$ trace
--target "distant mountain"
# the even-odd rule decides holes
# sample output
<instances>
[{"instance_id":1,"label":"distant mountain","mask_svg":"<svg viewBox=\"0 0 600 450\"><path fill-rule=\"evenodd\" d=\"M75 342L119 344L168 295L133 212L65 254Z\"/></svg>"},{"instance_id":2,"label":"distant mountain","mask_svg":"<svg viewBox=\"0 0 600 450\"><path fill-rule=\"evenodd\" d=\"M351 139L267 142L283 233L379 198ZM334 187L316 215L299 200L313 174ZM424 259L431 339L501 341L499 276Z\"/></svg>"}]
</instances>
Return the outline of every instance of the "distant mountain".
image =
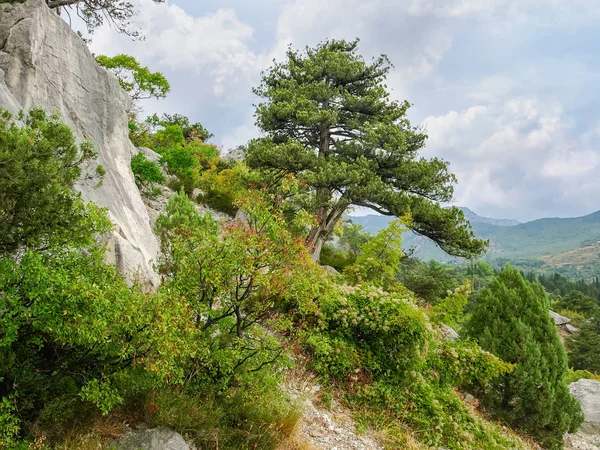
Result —
<instances>
[{"instance_id":1,"label":"distant mountain","mask_svg":"<svg viewBox=\"0 0 600 450\"><path fill-rule=\"evenodd\" d=\"M509 219L497 219L480 216L478 215L468 208L464 207L459 207L463 212L466 218L472 223L478 222L479 223L485 223L489 224L503 227L507 226L515 226L521 224L518 221Z\"/></svg>"},{"instance_id":2,"label":"distant mountain","mask_svg":"<svg viewBox=\"0 0 600 450\"><path fill-rule=\"evenodd\" d=\"M523 223L512 220L487 218L479 216L467 208L462 208L466 217L471 223L475 234L479 237L491 241L485 259L499 266L509 261L515 265L540 271L557 271L571 277L578 276L588 277L600 275L600 211L579 218L545 218ZM429 239L411 232L404 235L404 248L414 250L414 256L427 260L433 259L443 262L454 262L458 259L448 255ZM366 230L375 233L386 226L393 218L375 215L350 218L353 222L362 224Z\"/></svg>"}]
</instances>

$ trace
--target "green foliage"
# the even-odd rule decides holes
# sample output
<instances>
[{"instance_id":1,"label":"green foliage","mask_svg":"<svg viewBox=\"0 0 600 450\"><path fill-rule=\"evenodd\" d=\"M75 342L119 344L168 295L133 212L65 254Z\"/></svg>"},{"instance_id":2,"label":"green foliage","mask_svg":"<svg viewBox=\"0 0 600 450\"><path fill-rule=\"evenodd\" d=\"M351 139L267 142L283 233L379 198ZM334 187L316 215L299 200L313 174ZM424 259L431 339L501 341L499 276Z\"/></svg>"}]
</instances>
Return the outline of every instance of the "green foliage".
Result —
<instances>
[{"instance_id":1,"label":"green foliage","mask_svg":"<svg viewBox=\"0 0 600 450\"><path fill-rule=\"evenodd\" d=\"M553 306L560 310L568 310L577 312L586 317L600 317L600 305L596 299L585 295L579 291L571 291L566 295L558 299Z\"/></svg>"},{"instance_id":2,"label":"green foliage","mask_svg":"<svg viewBox=\"0 0 600 450\"><path fill-rule=\"evenodd\" d=\"M179 194L170 199L166 212L157 219L156 228L164 254L159 263L159 268L169 279L163 288L172 296L177 296L185 306L189 340L210 342L210 351L197 353L184 370L198 371L197 379L226 386L235 374L258 371L275 363L283 354L280 343L262 327L280 305L286 302L294 302L310 290L311 263L301 243L288 232L284 221L268 208L263 200L256 193L248 195L240 205L248 221L236 221L219 227L209 214L200 216L185 195Z\"/></svg>"},{"instance_id":3,"label":"green foliage","mask_svg":"<svg viewBox=\"0 0 600 450\"><path fill-rule=\"evenodd\" d=\"M138 153L131 158L131 166L137 186L141 188L147 188L151 189L155 183L165 183L165 178L159 166L155 162L148 160L144 153Z\"/></svg>"},{"instance_id":4,"label":"green foliage","mask_svg":"<svg viewBox=\"0 0 600 450\"><path fill-rule=\"evenodd\" d=\"M441 299L445 297L448 291L453 291L464 282L465 276L455 267L438 263L434 261L427 263L411 258L405 258L402 262L398 276L399 281L418 296L427 302L434 305L438 303Z\"/></svg>"},{"instance_id":5,"label":"green foliage","mask_svg":"<svg viewBox=\"0 0 600 450\"><path fill-rule=\"evenodd\" d=\"M503 449L516 448L518 444L496 427L485 422L462 403L455 391L458 386L485 386L493 379L510 371L512 366L501 361L472 342L451 343L437 339L425 315L409 298L371 286L336 286L331 284L322 287L325 293L319 297L318 305L306 308L304 323L315 325L299 333L312 355L314 370L326 377L333 377L339 383L345 383L345 394L349 404L363 411L370 425L377 427L372 419L383 414L389 426L407 426L421 444L454 449Z\"/></svg>"},{"instance_id":6,"label":"green foliage","mask_svg":"<svg viewBox=\"0 0 600 450\"><path fill-rule=\"evenodd\" d=\"M20 428L20 422L16 414L16 408L14 396L12 397L5 397L1 398L0 407L0 448L5 448L10 449L17 445L15 438L18 436Z\"/></svg>"},{"instance_id":7,"label":"green foliage","mask_svg":"<svg viewBox=\"0 0 600 450\"><path fill-rule=\"evenodd\" d=\"M389 223L388 227L379 232L376 236L368 240L360 247L360 251L354 263L345 270L345 274L350 281L354 283L359 283L365 281L378 286L387 286L396 280L396 274L401 261L404 255L402 248L402 234L406 229L405 224L407 220L398 219Z\"/></svg>"},{"instance_id":8,"label":"green foliage","mask_svg":"<svg viewBox=\"0 0 600 450\"><path fill-rule=\"evenodd\" d=\"M600 374L600 316L597 315L589 319L582 325L580 331L572 336L569 336L566 341L567 348L569 351L569 361L572 368L579 370L586 370Z\"/></svg>"},{"instance_id":9,"label":"green foliage","mask_svg":"<svg viewBox=\"0 0 600 450\"><path fill-rule=\"evenodd\" d=\"M165 165L168 173L175 176L177 180L176 183L171 183L171 187L175 190L183 189L190 196L194 189L200 184L198 180L202 171L209 168L213 162L219 155L219 151L214 145L204 143L201 141L193 141L186 143L182 140L178 142L174 142L183 136L179 125L171 125L162 130L165 133L160 138L167 145L170 141L170 146L166 147L159 147L155 149L162 155L160 162Z\"/></svg>"},{"instance_id":10,"label":"green foliage","mask_svg":"<svg viewBox=\"0 0 600 450\"><path fill-rule=\"evenodd\" d=\"M180 114L163 114L160 118L157 114L153 114L145 119L143 122L138 121L134 116L130 118L129 126L130 132L130 140L138 147L148 147L153 149L164 148L180 144L184 142L189 143L196 141L204 142L214 135L209 132L199 123L191 123L189 119L185 116Z\"/></svg>"},{"instance_id":11,"label":"green foliage","mask_svg":"<svg viewBox=\"0 0 600 450\"><path fill-rule=\"evenodd\" d=\"M343 225L341 234L340 239L340 243L348 248L355 256L359 254L362 246L369 240L373 237L370 233L366 232L363 226L359 224L348 223Z\"/></svg>"},{"instance_id":12,"label":"green foliage","mask_svg":"<svg viewBox=\"0 0 600 450\"><path fill-rule=\"evenodd\" d=\"M199 448L214 448L235 450L243 448L275 449L278 442L289 436L293 432L300 415L296 406L279 387L280 376L275 372L263 371L259 374L239 380L238 385L224 392L210 387L199 393L188 390L177 390L151 391L146 403L150 406L148 421L151 426L166 426L190 437Z\"/></svg>"},{"instance_id":13,"label":"green foliage","mask_svg":"<svg viewBox=\"0 0 600 450\"><path fill-rule=\"evenodd\" d=\"M380 288L365 285L361 286L328 287L331 293L320 300L320 328L328 332L311 336L307 342L316 356L316 369L324 374L330 374L342 378L355 370L364 369L373 374L399 374L418 363L429 336L424 314L408 299L404 299L395 294L387 293Z\"/></svg>"},{"instance_id":14,"label":"green foliage","mask_svg":"<svg viewBox=\"0 0 600 450\"><path fill-rule=\"evenodd\" d=\"M477 339L482 348L491 352L503 360L515 365L515 369L509 374L499 377L481 392L483 404L508 422L532 435L549 447L562 447L562 434L576 430L583 420L579 404L569 393L565 378L567 374L567 357L554 324L548 313L549 304L541 284L531 284L524 280L518 271L507 266L488 287L479 292L471 310L471 316L466 327L469 335Z\"/></svg>"},{"instance_id":15,"label":"green foliage","mask_svg":"<svg viewBox=\"0 0 600 450\"><path fill-rule=\"evenodd\" d=\"M384 214L400 217L410 214L413 218L410 228L433 239L445 250L456 255L469 256L483 252L486 243L475 238L461 210L454 208L442 208L438 202L447 202L452 198L454 177L448 170L447 163L435 158L429 160L417 157L426 137L421 130L410 125L406 115L409 104L391 100L384 81L392 65L383 55L368 64L357 52L358 41L351 42L330 40L301 52L288 48L286 61L274 64L263 76L261 84L253 92L264 100L256 108L257 125L267 134L266 138L252 141L245 152L249 166L271 173L289 173L298 177L311 199L312 211L317 215L317 226L311 230L309 241L318 252L322 243L331 235L338 221L350 205L369 207Z\"/></svg>"},{"instance_id":16,"label":"green foliage","mask_svg":"<svg viewBox=\"0 0 600 450\"><path fill-rule=\"evenodd\" d=\"M248 186L249 172L245 164L238 162L231 168L227 167L223 168L218 159L214 158L210 160L210 167L203 171L198 171L196 174L197 185L202 192L197 199L199 202L204 203L215 209L226 213L230 215L235 215L238 209L237 204L238 199L247 191Z\"/></svg>"},{"instance_id":17,"label":"green foliage","mask_svg":"<svg viewBox=\"0 0 600 450\"><path fill-rule=\"evenodd\" d=\"M151 123L165 127L176 125L179 126L186 141L189 142L199 140L204 142L214 136L214 135L204 128L203 124L197 123L191 123L188 117L181 114L168 114L164 113L159 120L155 115L150 118Z\"/></svg>"},{"instance_id":18,"label":"green foliage","mask_svg":"<svg viewBox=\"0 0 600 450\"><path fill-rule=\"evenodd\" d=\"M337 271L342 271L351 265L355 263L356 259L356 255L349 250L344 250L328 245L324 245L321 252L320 257L320 264L329 266L334 267Z\"/></svg>"},{"instance_id":19,"label":"green foliage","mask_svg":"<svg viewBox=\"0 0 600 450\"><path fill-rule=\"evenodd\" d=\"M95 383L117 371L135 355L143 352L138 332L150 318L145 314L150 306L140 292L127 286L114 267L104 265L104 248L90 248L84 256L79 249L55 251L51 254L26 252L18 262L10 258L0 259L0 291L4 292L1 308L9 313L0 317L0 375L3 380L2 396L17 391L24 402L20 409L22 414L39 411L59 392L69 392L75 396L86 383ZM86 388L90 395L92 384Z\"/></svg>"},{"instance_id":20,"label":"green foliage","mask_svg":"<svg viewBox=\"0 0 600 450\"><path fill-rule=\"evenodd\" d=\"M165 98L170 89L169 83L163 75L159 72L151 72L147 67L143 66L132 56L121 54L112 57L101 55L97 56L96 60L100 65L108 70L117 77L121 86L131 97L135 104L140 100L153 98L158 99Z\"/></svg>"},{"instance_id":21,"label":"green foliage","mask_svg":"<svg viewBox=\"0 0 600 450\"><path fill-rule=\"evenodd\" d=\"M470 285L468 282L448 293L447 297L431 308L430 315L435 322L445 324L451 327L454 327L462 321L464 310L468 302L468 295L470 292Z\"/></svg>"},{"instance_id":22,"label":"green foliage","mask_svg":"<svg viewBox=\"0 0 600 450\"><path fill-rule=\"evenodd\" d=\"M71 130L54 115L49 117L41 110L32 109L29 114L18 117L24 125L19 124L9 113L0 111L0 256L26 249L46 249L54 246L71 245L84 245L92 242L93 236L89 231L101 233L107 231L111 224L103 217L100 208L84 204L80 194L71 189L74 183L82 178L89 181L103 173L100 165L95 170L95 175L86 171L96 155L95 149L87 142L77 146Z\"/></svg>"}]
</instances>

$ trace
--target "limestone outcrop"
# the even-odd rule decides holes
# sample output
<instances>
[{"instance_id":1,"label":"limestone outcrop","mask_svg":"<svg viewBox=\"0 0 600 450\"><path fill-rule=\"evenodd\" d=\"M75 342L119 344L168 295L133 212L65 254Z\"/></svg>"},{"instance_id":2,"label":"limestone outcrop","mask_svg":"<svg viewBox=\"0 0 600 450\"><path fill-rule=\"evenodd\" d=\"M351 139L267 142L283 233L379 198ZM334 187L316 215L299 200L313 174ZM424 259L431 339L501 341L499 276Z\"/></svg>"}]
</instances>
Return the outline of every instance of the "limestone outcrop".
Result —
<instances>
[{"instance_id":1,"label":"limestone outcrop","mask_svg":"<svg viewBox=\"0 0 600 450\"><path fill-rule=\"evenodd\" d=\"M569 387L571 394L580 402L584 415L584 422L579 431L575 435L565 435L565 450L594 450L600 448L600 382L588 379L581 379L570 384Z\"/></svg>"},{"instance_id":2,"label":"limestone outcrop","mask_svg":"<svg viewBox=\"0 0 600 450\"><path fill-rule=\"evenodd\" d=\"M192 450L196 448L188 444L180 434L167 428L155 428L153 429L127 430L124 437L121 442L112 445L110 450Z\"/></svg>"},{"instance_id":3,"label":"limestone outcrop","mask_svg":"<svg viewBox=\"0 0 600 450\"><path fill-rule=\"evenodd\" d=\"M44 0L28 0L24 3L0 4L0 107L15 112L36 107L60 114L79 140L89 139L99 151L99 162L107 171L101 188L83 184L78 187L84 198L107 208L115 225L115 232L109 240L110 258L130 279L140 277L156 285L158 277L152 269L152 261L158 254L158 242L151 230L147 212L130 170L130 158L136 151L128 138L127 113L130 103L129 95L122 90L116 78L97 64L85 44L57 14L46 6Z\"/></svg>"}]
</instances>

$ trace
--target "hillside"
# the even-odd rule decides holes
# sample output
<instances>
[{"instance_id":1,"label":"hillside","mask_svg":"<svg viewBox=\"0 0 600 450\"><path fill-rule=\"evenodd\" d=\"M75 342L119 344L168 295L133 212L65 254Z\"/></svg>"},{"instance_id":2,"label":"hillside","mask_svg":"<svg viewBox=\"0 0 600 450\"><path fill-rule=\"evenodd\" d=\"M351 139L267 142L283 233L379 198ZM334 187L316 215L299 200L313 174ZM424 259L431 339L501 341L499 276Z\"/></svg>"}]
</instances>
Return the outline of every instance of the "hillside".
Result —
<instances>
[{"instance_id":1,"label":"hillside","mask_svg":"<svg viewBox=\"0 0 600 450\"><path fill-rule=\"evenodd\" d=\"M568 276L574 276L577 270L579 276L591 277L597 275L600 268L600 249L598 243L600 239L600 211L582 217L572 218L545 218L523 223L482 217L463 207L466 217L470 220L476 235L481 238L489 239L490 245L485 260L501 265L508 260L516 265L541 271L557 271ZM404 239L404 249L414 249L414 255L424 260L434 259L443 262L451 262L457 259L446 254L429 239L412 233L406 233ZM367 231L375 232L384 227L392 219L384 216L369 215L361 217L351 217L352 221L363 225Z\"/></svg>"}]
</instances>

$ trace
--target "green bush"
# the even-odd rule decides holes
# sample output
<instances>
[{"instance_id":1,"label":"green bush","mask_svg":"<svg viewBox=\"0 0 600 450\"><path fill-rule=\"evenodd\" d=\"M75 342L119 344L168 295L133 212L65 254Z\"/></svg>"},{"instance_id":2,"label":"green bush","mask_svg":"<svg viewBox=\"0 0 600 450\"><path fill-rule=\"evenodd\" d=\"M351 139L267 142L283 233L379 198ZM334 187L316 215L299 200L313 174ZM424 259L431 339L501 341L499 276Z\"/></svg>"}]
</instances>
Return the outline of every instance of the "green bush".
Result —
<instances>
[{"instance_id":1,"label":"green bush","mask_svg":"<svg viewBox=\"0 0 600 450\"><path fill-rule=\"evenodd\" d=\"M94 171L88 169L98 153L88 141L77 146L72 131L54 115L48 117L43 110L33 109L27 114L14 118L8 113L0 110L0 256L25 249L46 249L54 246L83 245L93 242L93 232L102 232L108 228L108 222L99 218L100 208L85 205L80 194L70 189L78 179L87 182L93 179L100 180L104 170L98 165Z\"/></svg>"},{"instance_id":2,"label":"green bush","mask_svg":"<svg viewBox=\"0 0 600 450\"><path fill-rule=\"evenodd\" d=\"M347 267L353 264L356 260L356 256L352 252L338 249L329 245L324 245L321 251L320 257L320 261L321 265L325 265L333 267L339 271L343 271Z\"/></svg>"},{"instance_id":3,"label":"green bush","mask_svg":"<svg viewBox=\"0 0 600 450\"><path fill-rule=\"evenodd\" d=\"M147 159L146 155L140 152L133 156L131 160L131 166L135 179L136 183L140 188L145 187L152 189L155 183L165 183L165 178L159 166L154 162Z\"/></svg>"}]
</instances>

